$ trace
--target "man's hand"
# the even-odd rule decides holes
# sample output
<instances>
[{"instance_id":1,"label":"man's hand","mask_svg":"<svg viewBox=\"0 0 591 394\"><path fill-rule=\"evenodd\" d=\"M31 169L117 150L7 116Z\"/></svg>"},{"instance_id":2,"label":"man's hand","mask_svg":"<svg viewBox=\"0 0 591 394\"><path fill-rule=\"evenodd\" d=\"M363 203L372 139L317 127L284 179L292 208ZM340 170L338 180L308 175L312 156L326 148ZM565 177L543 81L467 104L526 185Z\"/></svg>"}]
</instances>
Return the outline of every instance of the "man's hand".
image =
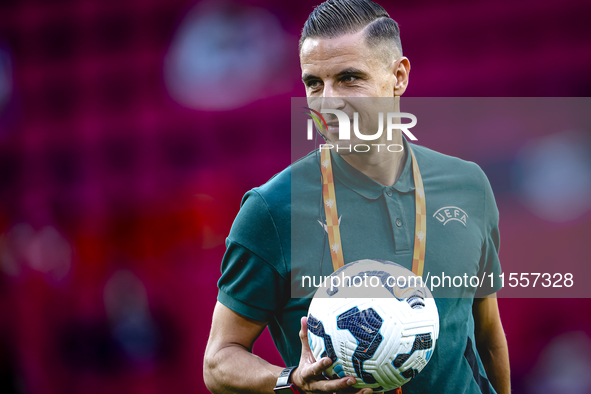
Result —
<instances>
[{"instance_id":1,"label":"man's hand","mask_svg":"<svg viewBox=\"0 0 591 394\"><path fill-rule=\"evenodd\" d=\"M299 334L302 346L302 350L299 365L292 374L292 381L302 393L331 393L335 392L340 393L370 394L374 391L368 388L359 390L349 387L357 381L352 377L346 377L338 379L327 379L322 373L332 364L332 360L328 357L321 358L320 360L316 361L309 347L307 329L307 318L302 316L301 323L301 328Z\"/></svg>"}]
</instances>

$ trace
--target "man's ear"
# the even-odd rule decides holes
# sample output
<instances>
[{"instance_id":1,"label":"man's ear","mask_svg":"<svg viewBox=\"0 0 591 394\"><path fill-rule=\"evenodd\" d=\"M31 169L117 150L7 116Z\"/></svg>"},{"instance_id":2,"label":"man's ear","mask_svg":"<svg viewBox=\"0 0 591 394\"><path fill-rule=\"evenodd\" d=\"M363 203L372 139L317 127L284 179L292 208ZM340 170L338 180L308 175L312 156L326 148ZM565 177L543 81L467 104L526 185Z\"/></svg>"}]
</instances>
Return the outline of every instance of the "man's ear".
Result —
<instances>
[{"instance_id":1,"label":"man's ear","mask_svg":"<svg viewBox=\"0 0 591 394\"><path fill-rule=\"evenodd\" d=\"M394 62L392 71L396 79L396 83L394 89L394 96L402 96L406 90L409 80L410 66L410 62L408 58L404 57L401 57Z\"/></svg>"}]
</instances>

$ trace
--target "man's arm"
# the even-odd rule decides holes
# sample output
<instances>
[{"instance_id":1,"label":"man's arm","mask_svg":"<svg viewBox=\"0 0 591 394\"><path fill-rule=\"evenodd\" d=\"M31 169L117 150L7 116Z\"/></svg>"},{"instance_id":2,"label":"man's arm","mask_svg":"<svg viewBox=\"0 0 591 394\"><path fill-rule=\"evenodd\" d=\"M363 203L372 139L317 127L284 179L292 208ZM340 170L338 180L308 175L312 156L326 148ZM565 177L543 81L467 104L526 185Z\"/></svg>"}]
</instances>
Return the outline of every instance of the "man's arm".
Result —
<instances>
[{"instance_id":1,"label":"man's arm","mask_svg":"<svg viewBox=\"0 0 591 394\"><path fill-rule=\"evenodd\" d=\"M247 318L236 313L218 302L215 307L210 334L204 358L204 376L205 384L212 393L272 392L278 377L283 368L275 366L252 354L252 348L255 341L265 328L266 323Z\"/></svg>"},{"instance_id":2,"label":"man's arm","mask_svg":"<svg viewBox=\"0 0 591 394\"><path fill-rule=\"evenodd\" d=\"M212 321L212 326L204 358L204 379L207 387L213 393L272 393L282 368L271 364L252 353L253 344L265 328L266 323L247 318L235 312L218 302L215 308ZM292 380L302 392L329 393L338 392L354 383L355 379L345 378L334 380L326 380L321 373L331 364L330 358L326 357L315 361L308 344L306 324L305 317L301 322L300 338L302 342L302 355L298 368L292 373ZM373 391L366 389L352 392L368 394Z\"/></svg>"},{"instance_id":3,"label":"man's arm","mask_svg":"<svg viewBox=\"0 0 591 394\"><path fill-rule=\"evenodd\" d=\"M475 324L475 333L476 345L490 382L495 389L500 394L510 394L510 373L507 341L503 330L500 318L496 294L494 294L486 298L475 298L473 305L473 312Z\"/></svg>"}]
</instances>

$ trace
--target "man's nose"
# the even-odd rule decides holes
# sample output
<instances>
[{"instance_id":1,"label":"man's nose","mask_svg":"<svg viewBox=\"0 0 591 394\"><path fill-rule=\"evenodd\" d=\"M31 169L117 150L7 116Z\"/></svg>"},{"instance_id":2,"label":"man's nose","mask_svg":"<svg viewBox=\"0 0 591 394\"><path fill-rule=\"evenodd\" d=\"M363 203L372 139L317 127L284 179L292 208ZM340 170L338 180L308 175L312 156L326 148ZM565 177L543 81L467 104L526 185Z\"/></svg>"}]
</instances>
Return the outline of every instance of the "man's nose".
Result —
<instances>
[{"instance_id":1,"label":"man's nose","mask_svg":"<svg viewBox=\"0 0 591 394\"><path fill-rule=\"evenodd\" d=\"M345 106L345 102L343 98L336 95L334 90L331 85L327 84L324 89L322 98L321 109L333 109L342 110Z\"/></svg>"}]
</instances>

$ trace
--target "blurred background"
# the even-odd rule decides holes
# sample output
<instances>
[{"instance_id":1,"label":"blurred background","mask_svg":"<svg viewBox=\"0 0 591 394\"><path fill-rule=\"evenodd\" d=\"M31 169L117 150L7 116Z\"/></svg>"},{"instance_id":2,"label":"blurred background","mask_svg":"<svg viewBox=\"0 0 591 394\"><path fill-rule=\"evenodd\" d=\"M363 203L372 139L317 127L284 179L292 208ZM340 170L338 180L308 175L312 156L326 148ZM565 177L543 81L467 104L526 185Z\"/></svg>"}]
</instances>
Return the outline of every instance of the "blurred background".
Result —
<instances>
[{"instance_id":1,"label":"blurred background","mask_svg":"<svg viewBox=\"0 0 591 394\"><path fill-rule=\"evenodd\" d=\"M317 2L154 0L0 0L0 393L64 394L75 393L207 393L202 376L202 360L217 292L224 241L245 191L261 184L290 164L290 98L305 95L300 78L297 43L302 25ZM380 2L400 24L404 53L412 62L409 97L588 97L591 91L591 3L583 0ZM589 263L588 243L591 232L591 125L574 129L523 129L509 118L499 118L461 138L433 132L418 141L430 148L477 162L489 175L501 214L501 261L506 272L515 262L547 260L559 271L562 261ZM498 300L510 350L514 393L591 393L591 299L507 299ZM271 362L283 364L266 331L254 351Z\"/></svg>"}]
</instances>

